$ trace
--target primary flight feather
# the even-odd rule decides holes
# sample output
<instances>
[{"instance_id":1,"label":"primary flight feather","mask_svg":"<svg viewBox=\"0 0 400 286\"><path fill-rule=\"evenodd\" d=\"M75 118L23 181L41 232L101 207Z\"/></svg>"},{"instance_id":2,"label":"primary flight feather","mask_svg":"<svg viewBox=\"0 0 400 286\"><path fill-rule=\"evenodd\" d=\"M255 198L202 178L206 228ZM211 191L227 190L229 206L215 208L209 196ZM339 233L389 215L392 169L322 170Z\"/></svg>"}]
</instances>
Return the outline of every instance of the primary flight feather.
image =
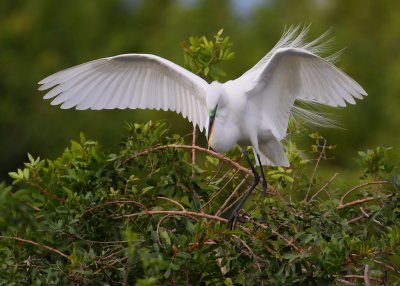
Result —
<instances>
[{"instance_id":1,"label":"primary flight feather","mask_svg":"<svg viewBox=\"0 0 400 286\"><path fill-rule=\"evenodd\" d=\"M324 47L323 36L309 43L303 42L308 29L299 30L299 26L288 30L273 49L251 69L237 79L223 83L215 82L208 84L205 80L172 62L154 55L144 54L126 54L101 59L82 64L56 73L40 81L40 90L51 89L43 98L52 100L51 104L56 105L61 104L61 108L92 109L110 109L141 108L171 110L181 114L201 130L205 130L210 147L221 153L227 151L237 144L242 147L252 146L259 164L267 165L290 166L280 141L286 136L288 122L294 103L298 100L332 106L345 106L346 102L355 104L354 98L361 98L367 94L363 88L349 76L335 66L329 58L323 58L318 55Z\"/></svg>"}]
</instances>

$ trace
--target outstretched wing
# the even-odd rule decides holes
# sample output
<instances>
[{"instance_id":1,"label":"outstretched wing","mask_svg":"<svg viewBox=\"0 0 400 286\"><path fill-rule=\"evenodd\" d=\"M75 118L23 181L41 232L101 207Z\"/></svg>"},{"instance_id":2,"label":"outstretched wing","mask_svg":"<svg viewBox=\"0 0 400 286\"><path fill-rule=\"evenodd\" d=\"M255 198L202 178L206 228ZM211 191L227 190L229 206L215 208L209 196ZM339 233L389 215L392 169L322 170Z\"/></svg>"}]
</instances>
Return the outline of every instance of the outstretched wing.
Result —
<instances>
[{"instance_id":1,"label":"outstretched wing","mask_svg":"<svg viewBox=\"0 0 400 286\"><path fill-rule=\"evenodd\" d=\"M176 64L158 56L146 54L125 54L112 57L104 58L79 65L56 73L40 81L39 90L52 89L43 97L47 99L54 98L51 104L55 105L62 104L61 108L67 109L73 107L77 109L110 109L141 108L171 110L181 114L195 125L199 126L200 130L203 130L207 121L207 114L205 96L205 90L208 84L204 80Z\"/></svg>"},{"instance_id":2,"label":"outstretched wing","mask_svg":"<svg viewBox=\"0 0 400 286\"><path fill-rule=\"evenodd\" d=\"M349 76L328 61L310 52L303 48L280 48L275 50L263 67L253 79L252 84L248 89L247 93L250 100L256 100L262 114L263 124L267 124L276 138L281 139L285 137L291 109L296 99L310 101L335 107L340 106L346 106L346 102L353 104L355 103L354 97L360 99L367 94L363 88ZM244 80L249 81L251 74L245 74L245 77L237 79L239 81Z\"/></svg>"}]
</instances>

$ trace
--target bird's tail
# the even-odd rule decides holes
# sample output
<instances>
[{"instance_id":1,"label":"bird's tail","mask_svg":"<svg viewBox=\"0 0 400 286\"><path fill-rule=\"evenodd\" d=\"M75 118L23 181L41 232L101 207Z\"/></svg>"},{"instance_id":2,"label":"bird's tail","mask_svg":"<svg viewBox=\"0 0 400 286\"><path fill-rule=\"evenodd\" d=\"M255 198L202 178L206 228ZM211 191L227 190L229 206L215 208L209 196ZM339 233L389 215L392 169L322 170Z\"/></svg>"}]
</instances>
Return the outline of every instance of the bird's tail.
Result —
<instances>
[{"instance_id":1,"label":"bird's tail","mask_svg":"<svg viewBox=\"0 0 400 286\"><path fill-rule=\"evenodd\" d=\"M291 114L293 119L294 124L303 126L312 127L319 127L330 128L343 129L338 120L334 118L333 110L339 109L337 107L333 108L325 105L309 101L297 99L291 110Z\"/></svg>"}]
</instances>

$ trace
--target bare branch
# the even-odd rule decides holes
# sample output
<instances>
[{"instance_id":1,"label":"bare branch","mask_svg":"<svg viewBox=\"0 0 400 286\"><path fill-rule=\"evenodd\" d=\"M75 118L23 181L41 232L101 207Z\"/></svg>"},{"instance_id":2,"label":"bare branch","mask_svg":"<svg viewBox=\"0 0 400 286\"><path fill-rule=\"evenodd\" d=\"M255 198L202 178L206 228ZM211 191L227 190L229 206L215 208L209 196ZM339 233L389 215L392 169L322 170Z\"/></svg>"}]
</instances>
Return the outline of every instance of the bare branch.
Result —
<instances>
[{"instance_id":1,"label":"bare branch","mask_svg":"<svg viewBox=\"0 0 400 286\"><path fill-rule=\"evenodd\" d=\"M351 224L363 219L366 218L364 214L361 214L361 215L349 220L348 220L347 224Z\"/></svg>"},{"instance_id":2,"label":"bare branch","mask_svg":"<svg viewBox=\"0 0 400 286\"><path fill-rule=\"evenodd\" d=\"M244 240L243 240L238 236L234 234L232 234L232 238L233 237L239 241L249 252L253 257L255 260L255 262L259 271L261 271L261 268L257 260L258 258L253 251Z\"/></svg>"},{"instance_id":3,"label":"bare branch","mask_svg":"<svg viewBox=\"0 0 400 286\"><path fill-rule=\"evenodd\" d=\"M0 239L4 239L13 240L21 242L26 243L43 248L49 251L59 255L67 259L67 260L71 260L71 258L67 255L60 251L56 249L46 245L40 244L31 240L27 240L22 238L17 237L1 236L0 235Z\"/></svg>"},{"instance_id":4,"label":"bare branch","mask_svg":"<svg viewBox=\"0 0 400 286\"><path fill-rule=\"evenodd\" d=\"M192 217L199 218L204 218L219 221L225 223L227 223L227 219L222 218L218 216L215 216L203 213L188 211L175 211L155 210L143 210L142 212L113 217L114 219L127 218L135 217L143 215L155 215L159 214L164 215L173 215L189 217L194 218Z\"/></svg>"},{"instance_id":5,"label":"bare branch","mask_svg":"<svg viewBox=\"0 0 400 286\"><path fill-rule=\"evenodd\" d=\"M121 259L117 259L101 268L94 272L93 274L97 274L110 267L116 265L114 264L120 263L125 260L128 259L128 256L124 256L126 257L122 257Z\"/></svg>"},{"instance_id":6,"label":"bare branch","mask_svg":"<svg viewBox=\"0 0 400 286\"><path fill-rule=\"evenodd\" d=\"M165 197L158 197L156 198L166 200L173 203L174 203L174 204L179 206L183 211L187 211L186 210L183 205L176 201L172 199Z\"/></svg>"},{"instance_id":7,"label":"bare branch","mask_svg":"<svg viewBox=\"0 0 400 286\"><path fill-rule=\"evenodd\" d=\"M381 198L371 197L367 197L367 198L356 200L345 204L341 204L335 209L339 210L356 205L364 203L370 201L379 199Z\"/></svg>"},{"instance_id":8,"label":"bare branch","mask_svg":"<svg viewBox=\"0 0 400 286\"><path fill-rule=\"evenodd\" d=\"M82 217L86 215L88 213L93 212L93 211L110 205L117 204L132 204L137 206L143 209L146 209L146 206L142 204L132 200L118 200L116 201L109 201L86 210L85 210L81 216Z\"/></svg>"},{"instance_id":9,"label":"bare branch","mask_svg":"<svg viewBox=\"0 0 400 286\"><path fill-rule=\"evenodd\" d=\"M311 186L315 177L316 173L320 163L321 159L325 158L325 153L326 143L327 143L326 139L323 139L323 143L324 142L322 146L318 146L321 147L322 147L322 149L316 162L313 172L311 176L310 183L308 187L306 195L304 199L305 203L306 202L308 201L309 193L311 189Z\"/></svg>"},{"instance_id":10,"label":"bare branch","mask_svg":"<svg viewBox=\"0 0 400 286\"><path fill-rule=\"evenodd\" d=\"M157 224L156 232L157 234L157 241L160 246L162 245L160 235L160 229L162 221L163 221L167 218L172 216L170 215L166 215L162 217Z\"/></svg>"},{"instance_id":11,"label":"bare branch","mask_svg":"<svg viewBox=\"0 0 400 286\"><path fill-rule=\"evenodd\" d=\"M191 151L192 170L192 179L195 175L195 170L194 166L196 165L196 150L194 147ZM197 144L197 126L195 126L193 127L192 136L192 146L196 146Z\"/></svg>"},{"instance_id":12,"label":"bare branch","mask_svg":"<svg viewBox=\"0 0 400 286\"><path fill-rule=\"evenodd\" d=\"M222 168L224 164L223 160L219 165L218 169L215 173L212 178L208 180L207 185L211 184L209 183L211 182L216 178L222 169Z\"/></svg>"},{"instance_id":13,"label":"bare branch","mask_svg":"<svg viewBox=\"0 0 400 286\"><path fill-rule=\"evenodd\" d=\"M248 176L247 174L237 186L227 199L224 202L221 206L217 211L215 215L218 216L225 211L224 209L225 207L229 202L234 195L236 195L236 194L246 181ZM228 208L229 209L230 205Z\"/></svg>"},{"instance_id":14,"label":"bare branch","mask_svg":"<svg viewBox=\"0 0 400 286\"><path fill-rule=\"evenodd\" d=\"M337 177L338 173L335 173L331 178L331 179L326 182L322 187L322 188L315 193L308 201L308 203L312 202L315 198L331 184L333 180Z\"/></svg>"},{"instance_id":15,"label":"bare branch","mask_svg":"<svg viewBox=\"0 0 400 286\"><path fill-rule=\"evenodd\" d=\"M225 183L223 187L221 187L219 191L214 193L208 201L204 204L203 205L200 209L201 211L204 210L205 206L209 205L215 198L216 197L223 191L226 187L235 177L235 175L240 171L236 170L230 179Z\"/></svg>"},{"instance_id":16,"label":"bare branch","mask_svg":"<svg viewBox=\"0 0 400 286\"><path fill-rule=\"evenodd\" d=\"M371 286L371 281L369 277L369 266L370 265L366 264L364 270L364 278L365 286Z\"/></svg>"},{"instance_id":17,"label":"bare branch","mask_svg":"<svg viewBox=\"0 0 400 286\"><path fill-rule=\"evenodd\" d=\"M295 240L290 240L285 237L279 233L275 230L274 229L270 229L271 233L285 241L287 245L292 247L296 250L299 251L299 248L292 242ZM256 221L252 220L252 223L257 226L263 229L268 229L268 226L266 224L260 223ZM248 217L248 219L252 219L250 218Z\"/></svg>"},{"instance_id":18,"label":"bare branch","mask_svg":"<svg viewBox=\"0 0 400 286\"><path fill-rule=\"evenodd\" d=\"M383 266L387 269L388 269L398 274L400 274L400 270L395 269L393 266L389 265L375 259L372 259L374 262Z\"/></svg>"},{"instance_id":19,"label":"bare branch","mask_svg":"<svg viewBox=\"0 0 400 286\"><path fill-rule=\"evenodd\" d=\"M146 155L149 153L165 149L173 149L175 148L180 149L178 148L185 149L194 149L208 154L230 164L237 169L244 173L254 176L254 174L248 169L242 166L238 163L223 155L211 150L198 146L187 145L179 144L171 144L167 145L164 145L148 149L141 152L133 156L126 159L123 163L127 163L128 161L132 160L137 157Z\"/></svg>"},{"instance_id":20,"label":"bare branch","mask_svg":"<svg viewBox=\"0 0 400 286\"><path fill-rule=\"evenodd\" d=\"M351 193L356 190L369 185L378 185L389 184L389 182L387 181L372 181L370 182L364 183L356 186L351 189L348 191L341 197L340 202L339 204L342 205L345 198Z\"/></svg>"},{"instance_id":21,"label":"bare branch","mask_svg":"<svg viewBox=\"0 0 400 286\"><path fill-rule=\"evenodd\" d=\"M341 279L337 279L335 280L349 286L356 286L358 285L354 283L346 280Z\"/></svg>"},{"instance_id":22,"label":"bare branch","mask_svg":"<svg viewBox=\"0 0 400 286\"><path fill-rule=\"evenodd\" d=\"M363 279L365 282L365 272L364 275L355 275L353 274L345 275L344 278L350 278L359 279ZM371 281L368 283L372 283L370 282L373 281L377 283L378 283L382 282L380 280L376 278L369 277L367 278ZM365 284L367 285L371 285L372 284Z\"/></svg>"}]
</instances>

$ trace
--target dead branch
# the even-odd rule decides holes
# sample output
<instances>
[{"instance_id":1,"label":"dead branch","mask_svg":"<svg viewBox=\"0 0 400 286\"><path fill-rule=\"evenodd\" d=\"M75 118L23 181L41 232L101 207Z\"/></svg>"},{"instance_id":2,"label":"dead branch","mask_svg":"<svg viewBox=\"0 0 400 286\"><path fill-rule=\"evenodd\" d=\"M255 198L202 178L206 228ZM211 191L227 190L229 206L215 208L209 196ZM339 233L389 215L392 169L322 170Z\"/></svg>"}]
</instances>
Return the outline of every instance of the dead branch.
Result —
<instances>
[{"instance_id":1,"label":"dead branch","mask_svg":"<svg viewBox=\"0 0 400 286\"><path fill-rule=\"evenodd\" d=\"M182 211L186 211L186 210L183 206L183 205L176 201L172 199L165 197L158 197L156 198L166 200L173 203L174 204L179 206L182 210Z\"/></svg>"},{"instance_id":2,"label":"dead branch","mask_svg":"<svg viewBox=\"0 0 400 286\"><path fill-rule=\"evenodd\" d=\"M276 231L277 230L271 229L271 233L285 241L288 246L290 246L296 250L299 251L299 249L293 242L293 240L290 240L285 237ZM268 227L266 224L260 223L256 221L250 219L252 218L248 217L246 218L250 220L251 220L253 224L263 229L268 229Z\"/></svg>"},{"instance_id":3,"label":"dead branch","mask_svg":"<svg viewBox=\"0 0 400 286\"><path fill-rule=\"evenodd\" d=\"M357 279L363 279L365 283L365 272L364 275L355 275L353 274L345 275L344 278ZM368 276L369 282L370 284L365 284L370 286L372 281L376 283L380 283L381 282L380 279L369 277Z\"/></svg>"},{"instance_id":4,"label":"dead branch","mask_svg":"<svg viewBox=\"0 0 400 286\"><path fill-rule=\"evenodd\" d=\"M204 204L203 205L200 209L200 211L203 211L205 207L206 206L210 204L214 199L216 197L223 191L226 187L235 177L235 175L240 171L236 170L238 171L235 171L231 178L225 183L223 187L220 188L218 192L215 192L215 194L213 194L209 200Z\"/></svg>"},{"instance_id":5,"label":"dead branch","mask_svg":"<svg viewBox=\"0 0 400 286\"><path fill-rule=\"evenodd\" d=\"M183 216L193 218L204 218L219 221L227 224L227 220L218 216L215 216L203 213L188 211L175 211L155 210L143 210L142 212L124 215L112 217L115 219L126 218L130 218L139 216L144 215L159 215L157 214L166 215L172 215Z\"/></svg>"},{"instance_id":6,"label":"dead branch","mask_svg":"<svg viewBox=\"0 0 400 286\"><path fill-rule=\"evenodd\" d=\"M364 270L364 278L365 286L371 286L371 281L369 277L369 266L370 265L366 264Z\"/></svg>"},{"instance_id":7,"label":"dead branch","mask_svg":"<svg viewBox=\"0 0 400 286\"><path fill-rule=\"evenodd\" d=\"M115 201L109 201L99 205L97 205L91 208L86 210L82 213L81 217L83 217L88 213L93 212L93 211L110 205L117 204L132 204L137 206L143 209L147 209L145 208L147 207L142 204L132 200L119 200Z\"/></svg>"},{"instance_id":8,"label":"dead branch","mask_svg":"<svg viewBox=\"0 0 400 286\"><path fill-rule=\"evenodd\" d=\"M356 286L358 285L354 283L346 280L341 279L337 279L335 280L349 286Z\"/></svg>"},{"instance_id":9,"label":"dead branch","mask_svg":"<svg viewBox=\"0 0 400 286\"><path fill-rule=\"evenodd\" d=\"M159 246L163 245L162 244L161 242L160 229L162 221L163 221L169 217L171 217L171 215L166 215L162 217L157 224L156 232L157 236L157 241Z\"/></svg>"},{"instance_id":10,"label":"dead branch","mask_svg":"<svg viewBox=\"0 0 400 286\"><path fill-rule=\"evenodd\" d=\"M315 198L331 184L335 179L339 173L335 173L331 178L331 179L326 182L308 201L308 203L312 202Z\"/></svg>"},{"instance_id":11,"label":"dead branch","mask_svg":"<svg viewBox=\"0 0 400 286\"><path fill-rule=\"evenodd\" d=\"M254 176L252 172L248 169L242 166L238 163L223 155L211 150L198 146L187 145L179 144L171 144L167 145L164 145L148 149L138 153L135 155L126 159L123 163L127 163L127 162L132 160L137 157L146 155L149 153L165 149L175 149L173 148L180 149L178 148L185 149L194 149L208 154L230 164L237 169L244 173Z\"/></svg>"},{"instance_id":12,"label":"dead branch","mask_svg":"<svg viewBox=\"0 0 400 286\"><path fill-rule=\"evenodd\" d=\"M117 259L110 263L99 269L93 273L94 275L98 274L104 270L115 265L115 264L120 263L125 260L128 259L128 256L124 256L126 257L122 257L121 259Z\"/></svg>"},{"instance_id":13,"label":"dead branch","mask_svg":"<svg viewBox=\"0 0 400 286\"><path fill-rule=\"evenodd\" d=\"M194 166L196 165L196 150L194 147L191 151L192 170L192 179L195 175L195 170ZM197 144L197 127L195 126L193 127L192 136L192 146L196 146Z\"/></svg>"},{"instance_id":14,"label":"dead branch","mask_svg":"<svg viewBox=\"0 0 400 286\"><path fill-rule=\"evenodd\" d=\"M251 255L255 260L255 262L259 271L261 271L261 268L257 260L258 258L253 251L244 240L243 240L238 236L234 234L232 234L232 238L233 237L239 241L249 252Z\"/></svg>"},{"instance_id":15,"label":"dead branch","mask_svg":"<svg viewBox=\"0 0 400 286\"><path fill-rule=\"evenodd\" d=\"M356 186L354 187L348 191L341 197L339 205L342 205L345 198L351 193L356 190L369 185L378 185L389 184L389 182L387 181L373 181L365 183Z\"/></svg>"},{"instance_id":16,"label":"dead branch","mask_svg":"<svg viewBox=\"0 0 400 286\"><path fill-rule=\"evenodd\" d=\"M248 176L247 174L244 179L241 181L230 195L224 202L221 206L217 211L215 215L218 216L225 211L227 210L224 210L225 207L229 202L234 195L236 195L236 194L246 181ZM230 206L226 209L228 209L232 206Z\"/></svg>"},{"instance_id":17,"label":"dead branch","mask_svg":"<svg viewBox=\"0 0 400 286\"><path fill-rule=\"evenodd\" d=\"M365 218L366 218L364 214L361 214L361 215L349 220L348 220L347 224L352 224L356 222Z\"/></svg>"},{"instance_id":18,"label":"dead branch","mask_svg":"<svg viewBox=\"0 0 400 286\"><path fill-rule=\"evenodd\" d=\"M387 269L392 271L398 274L400 274L400 270L395 269L393 266L387 264L382 262L375 259L372 259L374 262L383 266Z\"/></svg>"},{"instance_id":19,"label":"dead branch","mask_svg":"<svg viewBox=\"0 0 400 286\"><path fill-rule=\"evenodd\" d=\"M0 235L0 239L4 239L13 240L21 242L26 243L43 248L49 251L59 255L67 259L67 260L71 260L71 258L67 255L60 251L56 249L46 245L40 244L31 240L27 240L22 238L17 237L1 236Z\"/></svg>"},{"instance_id":20,"label":"dead branch","mask_svg":"<svg viewBox=\"0 0 400 286\"><path fill-rule=\"evenodd\" d=\"M310 183L307 190L306 195L304 199L305 202L309 201L308 200L309 194L311 187L312 184L319 166L321 160L324 158L326 159L325 150L327 141L325 140L327 139L323 139L323 143L324 142L322 146L318 146L321 147L322 147L322 149L320 153L319 151L319 155L316 162L313 172L311 176Z\"/></svg>"},{"instance_id":21,"label":"dead branch","mask_svg":"<svg viewBox=\"0 0 400 286\"><path fill-rule=\"evenodd\" d=\"M183 216L191 218L203 218L222 222L226 224L228 220L224 218L218 216L195 212L189 211L176 211L154 210L143 210L142 212L112 217L115 219L128 218L136 217L144 215L166 215L172 216L176 215L179 216ZM275 230L271 229L271 233L276 236L285 241L287 245L293 248L299 252L299 248L293 243L293 241L286 238ZM260 223L253 220L249 217L245 217L247 219L260 228L265 229L269 227L265 224ZM241 226L238 227L247 234L249 234L252 232L248 228Z\"/></svg>"},{"instance_id":22,"label":"dead branch","mask_svg":"<svg viewBox=\"0 0 400 286\"><path fill-rule=\"evenodd\" d=\"M368 197L366 198L357 200L344 204L339 204L339 206L335 209L339 210L356 205L365 203L366 202L379 199L381 198L373 197Z\"/></svg>"}]
</instances>

